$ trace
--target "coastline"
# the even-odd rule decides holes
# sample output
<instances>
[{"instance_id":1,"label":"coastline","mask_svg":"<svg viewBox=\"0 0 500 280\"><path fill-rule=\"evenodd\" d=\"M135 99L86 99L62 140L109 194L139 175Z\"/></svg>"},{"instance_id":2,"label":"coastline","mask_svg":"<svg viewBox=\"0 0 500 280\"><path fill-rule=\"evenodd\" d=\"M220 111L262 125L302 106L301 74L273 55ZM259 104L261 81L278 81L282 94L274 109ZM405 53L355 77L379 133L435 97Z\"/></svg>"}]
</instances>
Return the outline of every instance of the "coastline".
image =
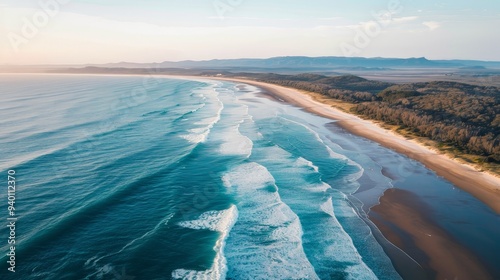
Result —
<instances>
[{"instance_id":1,"label":"coastline","mask_svg":"<svg viewBox=\"0 0 500 280\"><path fill-rule=\"evenodd\" d=\"M284 101L303 108L307 111L337 121L336 124L350 133L369 139L408 157L420 162L440 176L451 182L456 186L472 195L484 203L496 213L500 215L500 178L489 173L478 171L469 165L461 163L445 155L428 148L413 140L409 140L393 132L383 128L372 121L361 119L360 117L347 113L323 103L314 100L313 97L305 92L295 89L251 80L235 78L205 77L208 79L221 80L244 83L259 87L268 91L273 95Z\"/></svg>"},{"instance_id":2,"label":"coastline","mask_svg":"<svg viewBox=\"0 0 500 280\"><path fill-rule=\"evenodd\" d=\"M406 252L422 266L428 274L426 278L433 279L493 279L489 272L473 254L433 221L432 211L414 194L405 190L393 188L386 190L380 200L380 204L372 207L369 215L370 219L390 242L402 250Z\"/></svg>"},{"instance_id":3,"label":"coastline","mask_svg":"<svg viewBox=\"0 0 500 280\"><path fill-rule=\"evenodd\" d=\"M196 80L218 80L249 84L264 89L273 96L283 101L302 108L307 111L336 121L336 125L355 135L369 139L385 147L393 150L423 164L438 175L449 181L459 188L475 197L493 210L496 214L500 214L500 177L487 172L480 171L469 164L463 163L433 149L429 148L414 140L410 140L401 135L382 127L373 121L363 119L353 114L344 112L325 103L320 102L307 92L292 88L241 78L210 77L204 76L149 74L89 74L84 75L135 76L168 77L177 79ZM57 75L63 74L74 75L73 73L32 73L34 74Z\"/></svg>"},{"instance_id":4,"label":"coastline","mask_svg":"<svg viewBox=\"0 0 500 280\"><path fill-rule=\"evenodd\" d=\"M370 209L368 213L372 230L376 231L385 244L393 243L395 251L401 250L422 265L430 278L445 279L437 276L446 274L446 279L454 279L454 275L481 276L480 279L490 279L482 264L475 258L474 254L457 241L447 232L437 224L433 218L433 213L429 213L425 200L414 200L415 195L398 189L388 189L383 195L377 196L380 203ZM420 156L415 150L411 150L411 144L417 145L431 153L437 152L385 129L370 121L364 120L335 108L330 107L328 103L323 104L320 99L314 99L314 95L298 90L248 80L234 79L223 79L211 77L193 76L155 75L157 77L165 77L200 81L223 80L254 85L264 90L262 96L295 105L311 113L335 120L328 125L336 126L336 132L340 128L373 141L407 156L411 158ZM363 135L363 133L370 134L378 129L383 130L382 139L389 141L385 144L375 140L381 135ZM402 141L404 150L400 151L391 147L392 142ZM475 173L467 173L472 183L471 188L478 188L476 181ZM436 167L453 174L453 170L446 170L450 166L441 166ZM457 160L441 155L456 164L461 165ZM409 268L394 266L400 272ZM382 168L382 173L390 178L392 174L385 172ZM424 153L424 159L432 161L432 156L426 157ZM498 178L493 176L492 184L494 185ZM389 255L394 264L396 257ZM423 277L411 278L404 279L428 279ZM401 260L403 267L409 263ZM410 147L404 146L404 141L408 142ZM146 76L144 75L129 75L133 76ZM437 171L425 164L430 169ZM498 198L492 196L492 200ZM459 173L460 169L454 171Z\"/></svg>"},{"instance_id":5,"label":"coastline","mask_svg":"<svg viewBox=\"0 0 500 280\"><path fill-rule=\"evenodd\" d=\"M418 196L408 191L393 188L385 191L379 199L379 204L372 206L368 212L368 217L381 234L391 245L383 245L384 250L390 257L397 271L407 279L455 279L459 277L483 279L493 279L491 272L468 248L435 222L433 218L435 214L428 207L425 201L420 200ZM375 123L344 112L327 104L322 103L306 92L290 88L250 80L217 78L222 80L249 84L261 88L272 98L300 107L309 112L331 119L336 120L335 124L348 132L371 140L381 145L422 163L437 174L478 199L496 213L500 214L500 178L488 173L475 170L472 166L464 164L434 150L429 149L416 141L407 139L402 136L381 127ZM395 246L415 262L420 267L415 267L411 261L404 260L390 247Z\"/></svg>"}]
</instances>

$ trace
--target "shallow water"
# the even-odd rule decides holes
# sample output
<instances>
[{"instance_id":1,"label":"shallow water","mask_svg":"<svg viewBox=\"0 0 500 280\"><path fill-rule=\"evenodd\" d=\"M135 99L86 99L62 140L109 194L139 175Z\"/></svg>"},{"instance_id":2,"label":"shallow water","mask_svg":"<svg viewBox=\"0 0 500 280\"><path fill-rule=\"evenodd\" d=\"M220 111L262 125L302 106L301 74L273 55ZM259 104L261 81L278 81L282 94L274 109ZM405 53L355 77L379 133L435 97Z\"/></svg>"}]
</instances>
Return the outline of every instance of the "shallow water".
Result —
<instances>
[{"instance_id":1,"label":"shallow water","mask_svg":"<svg viewBox=\"0 0 500 280\"><path fill-rule=\"evenodd\" d=\"M16 231L16 273L7 272L7 265L0 272L1 279L113 279L127 275L142 279L398 279L399 275L373 235L365 215L369 206L375 204L384 190L394 186L410 189L426 199L436 215L437 222L494 267L493 259L498 259L499 217L469 195L455 188L417 163L367 140L353 136L332 125L330 120L308 114L297 108L264 98L258 88L226 82L204 80L194 81L151 77L72 75L0 75L1 123L2 128L0 170L3 175L12 169L16 172L16 212L18 219ZM0 234L6 242L0 244L3 252L8 252L7 229L2 227ZM382 165L387 173L396 174L394 180L382 174ZM0 195L2 201L8 201L5 190Z\"/></svg>"}]
</instances>

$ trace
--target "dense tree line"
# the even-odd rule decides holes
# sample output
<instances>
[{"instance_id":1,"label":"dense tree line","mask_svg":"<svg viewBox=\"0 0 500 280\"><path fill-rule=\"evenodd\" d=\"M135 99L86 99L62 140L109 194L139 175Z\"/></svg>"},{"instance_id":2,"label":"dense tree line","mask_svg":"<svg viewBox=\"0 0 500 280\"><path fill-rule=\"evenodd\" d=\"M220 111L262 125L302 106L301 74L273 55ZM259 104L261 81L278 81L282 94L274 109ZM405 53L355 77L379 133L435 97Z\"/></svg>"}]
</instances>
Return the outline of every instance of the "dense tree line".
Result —
<instances>
[{"instance_id":1,"label":"dense tree line","mask_svg":"<svg viewBox=\"0 0 500 280\"><path fill-rule=\"evenodd\" d=\"M368 80L363 78L352 75L330 77L313 74L287 75L269 74L263 75L258 73L255 78L262 81L313 92L320 93L329 97L355 103L366 101L372 101L376 100L375 94L384 89L385 89L393 84L388 83Z\"/></svg>"},{"instance_id":2,"label":"dense tree line","mask_svg":"<svg viewBox=\"0 0 500 280\"><path fill-rule=\"evenodd\" d=\"M428 83L420 83L390 87L377 94L377 101L362 103L353 108L355 112L375 119L409 128L419 135L424 136L436 141L452 145L466 152L486 156L492 161L500 162L500 89L493 87L482 87L450 82L432 82Z\"/></svg>"},{"instance_id":3,"label":"dense tree line","mask_svg":"<svg viewBox=\"0 0 500 280\"><path fill-rule=\"evenodd\" d=\"M452 82L431 82L397 85L381 82L368 80L350 75L346 76L330 77L312 74L290 75L264 74L255 74L254 78L262 81L319 93L340 100L356 103L353 112L377 120L407 128L418 135L427 137L433 140L453 146L465 152L485 156L489 161L500 162L500 87L484 87Z\"/></svg>"}]
</instances>

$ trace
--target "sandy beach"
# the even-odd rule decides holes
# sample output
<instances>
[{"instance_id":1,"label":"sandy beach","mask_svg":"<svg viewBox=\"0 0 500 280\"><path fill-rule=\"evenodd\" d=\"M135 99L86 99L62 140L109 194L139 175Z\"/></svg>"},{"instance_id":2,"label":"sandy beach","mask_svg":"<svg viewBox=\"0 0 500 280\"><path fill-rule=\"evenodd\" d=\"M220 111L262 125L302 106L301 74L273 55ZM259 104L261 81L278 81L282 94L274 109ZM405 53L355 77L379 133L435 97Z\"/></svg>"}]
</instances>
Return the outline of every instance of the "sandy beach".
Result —
<instances>
[{"instance_id":1,"label":"sandy beach","mask_svg":"<svg viewBox=\"0 0 500 280\"><path fill-rule=\"evenodd\" d=\"M500 178L488 173L479 171L469 165L463 164L445 155L441 154L422 145L415 141L406 139L402 136L383 128L371 121L362 119L354 115L346 113L327 104L315 100L312 96L305 92L298 90L277 85L243 79L229 78L231 79L210 77L210 79L218 79L238 82L250 84L264 89L280 99L287 102L301 107L310 112L338 121L337 124L349 132L356 135L367 138L395 151L405 155L424 164L428 168L434 171L439 176L444 178L463 190L469 193L487 205L498 214L500 214Z\"/></svg>"},{"instance_id":2,"label":"sandy beach","mask_svg":"<svg viewBox=\"0 0 500 280\"><path fill-rule=\"evenodd\" d=\"M437 225L432 219L432 213L422 201L415 195L408 191L397 189L388 189L380 199L380 204L373 207L370 213L370 218L389 241L407 253L421 265L429 273L428 277L432 279L493 279L481 262L466 248L458 242L449 234Z\"/></svg>"},{"instance_id":3,"label":"sandy beach","mask_svg":"<svg viewBox=\"0 0 500 280\"><path fill-rule=\"evenodd\" d=\"M379 199L380 204L371 208L368 214L370 219L373 223L372 230L377 232L382 240L381 246L387 251L383 243L392 243L397 247L391 246L398 254L389 254L397 271L405 273L405 279L492 279L490 272L470 249L453 238L451 234L437 224L434 219L434 213L430 212L425 200L420 200L418 196L410 192L399 189L388 189ZM253 85L264 90L264 94L271 98L292 104L310 112L336 121L334 124L351 133L371 140L404 155L421 162L426 166L458 187L471 194L493 209L495 213L500 214L500 178L484 172L477 171L472 167L459 162L384 128L373 122L342 111L333 107L325 101L319 101L311 94L294 89L245 79L231 79L196 76L159 75L158 77L205 81L210 80L224 80L233 82ZM409 262L405 260L406 254L417 262ZM415 274L415 271L426 275L422 277L408 274ZM385 176L392 177L388 172Z\"/></svg>"},{"instance_id":4,"label":"sandy beach","mask_svg":"<svg viewBox=\"0 0 500 280\"><path fill-rule=\"evenodd\" d=\"M369 218L389 241L402 250L420 265L425 272L428 279L493 279L488 270L469 249L453 238L449 233L434 222L433 215L424 201L420 201L416 195L404 190L396 189L388 189L380 199L380 203L370 209ZM458 187L474 196L492 209L495 213L500 214L500 178L488 173L478 171L469 165L463 164L445 155L439 153L382 127L375 123L344 112L333 107L329 104L318 101L309 93L290 88L265 83L242 79L223 79L253 85L263 89L275 98L303 108L308 111L333 120L337 120L336 124L351 133L371 140L420 162ZM414 275L405 275L413 280ZM406 270L403 266L398 269Z\"/></svg>"}]
</instances>

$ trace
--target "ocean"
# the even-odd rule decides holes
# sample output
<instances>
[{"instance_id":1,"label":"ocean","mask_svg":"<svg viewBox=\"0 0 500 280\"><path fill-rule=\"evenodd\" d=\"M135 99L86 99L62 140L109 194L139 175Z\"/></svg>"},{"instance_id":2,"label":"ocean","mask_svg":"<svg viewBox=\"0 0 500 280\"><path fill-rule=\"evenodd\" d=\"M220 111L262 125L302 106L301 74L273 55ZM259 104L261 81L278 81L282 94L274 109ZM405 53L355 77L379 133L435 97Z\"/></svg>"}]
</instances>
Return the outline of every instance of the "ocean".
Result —
<instances>
[{"instance_id":1,"label":"ocean","mask_svg":"<svg viewBox=\"0 0 500 280\"><path fill-rule=\"evenodd\" d=\"M385 251L381 240L366 214L387 188L397 187L413 191L426 200L436 216L436 222L477 255L494 272L500 251L500 218L484 205L416 162L368 140L354 136L335 126L332 120L316 116L268 96L259 89L250 85L199 78L191 80L150 76L38 75L2 74L0 78L1 130L0 170L5 186L0 193L4 223L15 222L15 272L9 271L12 229L5 227L0 230L1 279L368 279L401 279ZM7 193L8 174L15 178L15 193ZM386 172L397 174L399 179L390 179Z\"/></svg>"}]
</instances>

